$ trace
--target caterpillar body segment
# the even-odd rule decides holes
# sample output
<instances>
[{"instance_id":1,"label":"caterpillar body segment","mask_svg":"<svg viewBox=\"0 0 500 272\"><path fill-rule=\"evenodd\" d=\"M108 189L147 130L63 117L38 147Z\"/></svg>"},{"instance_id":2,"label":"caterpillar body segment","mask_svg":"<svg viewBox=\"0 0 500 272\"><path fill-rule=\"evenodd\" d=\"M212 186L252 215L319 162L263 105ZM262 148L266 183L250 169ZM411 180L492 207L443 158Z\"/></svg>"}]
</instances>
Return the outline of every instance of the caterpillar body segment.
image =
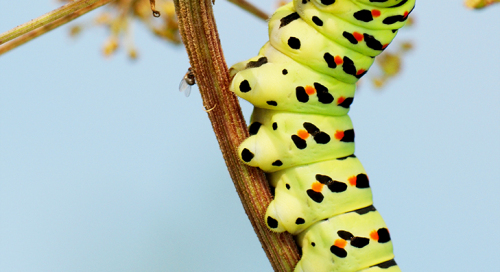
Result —
<instances>
[{"instance_id":1,"label":"caterpillar body segment","mask_svg":"<svg viewBox=\"0 0 500 272\"><path fill-rule=\"evenodd\" d=\"M273 230L281 232L285 230L295 235L300 233L318 221L348 212L358 208L372 205L372 194L366 172L356 156L349 156L336 159L323 161L291 168L268 174L271 186L275 187L275 199L267 209L266 218L268 226Z\"/></svg>"},{"instance_id":2,"label":"caterpillar body segment","mask_svg":"<svg viewBox=\"0 0 500 272\"><path fill-rule=\"evenodd\" d=\"M389 44L398 32L391 29L368 29L364 27L352 24L346 21L336 19L335 17L329 18L327 12L318 9L313 5L307 4L305 5L301 5L296 9L301 18L323 35L329 39L335 41L345 47L370 57L374 57L381 53ZM320 18L328 18L326 19L318 19Z\"/></svg>"},{"instance_id":3,"label":"caterpillar body segment","mask_svg":"<svg viewBox=\"0 0 500 272\"><path fill-rule=\"evenodd\" d=\"M389 1L381 2L375 1L338 0L295 0L293 1L298 10L303 5L313 4L318 9L326 12L340 19L348 22L354 25L358 25L367 29L399 29L405 25L408 16L412 11L415 5L415 0Z\"/></svg>"},{"instance_id":4,"label":"caterpillar body segment","mask_svg":"<svg viewBox=\"0 0 500 272\"><path fill-rule=\"evenodd\" d=\"M260 167L263 171L272 172L304 164L348 156L354 153L354 132L351 120L348 115L338 116L325 116L277 111L255 108L250 127L251 136L240 145L239 150L243 160L252 166Z\"/></svg>"},{"instance_id":5,"label":"caterpillar body segment","mask_svg":"<svg viewBox=\"0 0 500 272\"><path fill-rule=\"evenodd\" d=\"M400 270L395 261L389 232L382 218L372 205L372 194L368 177L359 161L354 154L354 128L347 114L354 97L355 84L368 70L374 60L390 43L413 9L416 0L293 0L293 2L278 9L269 21L269 42L264 45L257 56L249 60L235 64L231 69L232 82L229 89L255 106L249 129L251 136L241 144L238 151L241 159L249 165L257 167L268 173L271 186L275 187L275 197L268 208L265 220L270 229L277 232L287 231L295 235L298 243L302 248L302 257L294 271L303 272L337 271L342 272L396 272Z\"/></svg>"},{"instance_id":6,"label":"caterpillar body segment","mask_svg":"<svg viewBox=\"0 0 500 272\"><path fill-rule=\"evenodd\" d=\"M302 19L295 19L300 17L294 9L292 3L278 9L271 18L269 22L270 36L270 44L278 50L282 52L298 62L308 66L317 72L334 77L338 80L348 83L353 84L366 72L373 62L373 58L362 54L348 48L344 47L333 41L326 38L320 33L313 28ZM336 70L337 66L342 67Z\"/></svg>"},{"instance_id":7,"label":"caterpillar body segment","mask_svg":"<svg viewBox=\"0 0 500 272\"><path fill-rule=\"evenodd\" d=\"M371 267L394 259L393 247L388 230L380 214L371 206L365 208L339 215L319 222L297 236L297 242L301 246L303 254L301 259L298 264L295 271L313 271L317 272L322 271L329 272L362 271ZM392 266L396 266L394 261Z\"/></svg>"},{"instance_id":8,"label":"caterpillar body segment","mask_svg":"<svg viewBox=\"0 0 500 272\"><path fill-rule=\"evenodd\" d=\"M354 97L355 85L346 83L324 74L319 73L304 65L299 63L276 49L267 42L257 56L247 61L238 63L231 68L231 72L235 73L230 89L242 98L248 101L258 108L268 109L292 112L316 114L332 116L346 115ZM265 65L261 64L258 69L244 69L248 66L254 66L263 62L258 60L266 60Z\"/></svg>"}]
</instances>

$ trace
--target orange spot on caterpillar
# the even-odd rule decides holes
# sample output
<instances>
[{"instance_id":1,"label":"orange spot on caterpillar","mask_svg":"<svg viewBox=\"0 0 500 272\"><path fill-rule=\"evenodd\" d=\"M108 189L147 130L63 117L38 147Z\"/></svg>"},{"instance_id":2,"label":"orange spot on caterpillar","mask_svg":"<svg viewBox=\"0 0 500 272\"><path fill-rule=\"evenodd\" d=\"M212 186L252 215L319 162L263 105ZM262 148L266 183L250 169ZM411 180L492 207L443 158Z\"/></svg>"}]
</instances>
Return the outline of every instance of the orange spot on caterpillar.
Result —
<instances>
[{"instance_id":1,"label":"orange spot on caterpillar","mask_svg":"<svg viewBox=\"0 0 500 272\"><path fill-rule=\"evenodd\" d=\"M324 185L319 182L316 181L316 183L315 181L312 185L312 190L319 193L320 192L321 192Z\"/></svg>"},{"instance_id":2,"label":"orange spot on caterpillar","mask_svg":"<svg viewBox=\"0 0 500 272\"><path fill-rule=\"evenodd\" d=\"M363 40L363 35L361 33L357 32L353 32L353 35L355 39L359 42Z\"/></svg>"},{"instance_id":3,"label":"orange spot on caterpillar","mask_svg":"<svg viewBox=\"0 0 500 272\"><path fill-rule=\"evenodd\" d=\"M386 44L382 46L382 49L384 49L390 44Z\"/></svg>"},{"instance_id":4,"label":"orange spot on caterpillar","mask_svg":"<svg viewBox=\"0 0 500 272\"><path fill-rule=\"evenodd\" d=\"M375 230L373 230L370 234L371 239L379 241L377 240L379 240L379 236L377 231Z\"/></svg>"},{"instance_id":5,"label":"orange spot on caterpillar","mask_svg":"<svg viewBox=\"0 0 500 272\"><path fill-rule=\"evenodd\" d=\"M335 133L334 137L338 140L341 140L344 136L344 131L337 130Z\"/></svg>"},{"instance_id":6,"label":"orange spot on caterpillar","mask_svg":"<svg viewBox=\"0 0 500 272\"><path fill-rule=\"evenodd\" d=\"M365 72L367 70L363 69L361 69L357 71L357 75L359 75Z\"/></svg>"},{"instance_id":7,"label":"orange spot on caterpillar","mask_svg":"<svg viewBox=\"0 0 500 272\"><path fill-rule=\"evenodd\" d=\"M339 248L343 248L342 249L346 246L347 242L346 240L342 239L337 239L336 241L335 239L334 245Z\"/></svg>"},{"instance_id":8,"label":"orange spot on caterpillar","mask_svg":"<svg viewBox=\"0 0 500 272\"><path fill-rule=\"evenodd\" d=\"M334 60L337 65L339 65L343 63L343 59L339 56L335 56Z\"/></svg>"},{"instance_id":9,"label":"orange spot on caterpillar","mask_svg":"<svg viewBox=\"0 0 500 272\"><path fill-rule=\"evenodd\" d=\"M297 133L297 134L300 138L304 140L308 138L309 137L309 133L305 130L299 130Z\"/></svg>"},{"instance_id":10,"label":"orange spot on caterpillar","mask_svg":"<svg viewBox=\"0 0 500 272\"><path fill-rule=\"evenodd\" d=\"M305 90L308 95L312 95L316 93L316 91L314 87L312 86L307 85L305 88Z\"/></svg>"},{"instance_id":11,"label":"orange spot on caterpillar","mask_svg":"<svg viewBox=\"0 0 500 272\"><path fill-rule=\"evenodd\" d=\"M348 181L351 186L355 186L357 182L357 180L356 176L352 176L348 178Z\"/></svg>"},{"instance_id":12,"label":"orange spot on caterpillar","mask_svg":"<svg viewBox=\"0 0 500 272\"><path fill-rule=\"evenodd\" d=\"M381 14L380 10L375 9L371 11L373 17L379 17Z\"/></svg>"},{"instance_id":13,"label":"orange spot on caterpillar","mask_svg":"<svg viewBox=\"0 0 500 272\"><path fill-rule=\"evenodd\" d=\"M337 99L337 104L340 104L344 102L345 101L345 97L342 96Z\"/></svg>"},{"instance_id":14,"label":"orange spot on caterpillar","mask_svg":"<svg viewBox=\"0 0 500 272\"><path fill-rule=\"evenodd\" d=\"M407 11L405 11L403 17L407 18L406 17L408 16L409 12Z\"/></svg>"}]
</instances>

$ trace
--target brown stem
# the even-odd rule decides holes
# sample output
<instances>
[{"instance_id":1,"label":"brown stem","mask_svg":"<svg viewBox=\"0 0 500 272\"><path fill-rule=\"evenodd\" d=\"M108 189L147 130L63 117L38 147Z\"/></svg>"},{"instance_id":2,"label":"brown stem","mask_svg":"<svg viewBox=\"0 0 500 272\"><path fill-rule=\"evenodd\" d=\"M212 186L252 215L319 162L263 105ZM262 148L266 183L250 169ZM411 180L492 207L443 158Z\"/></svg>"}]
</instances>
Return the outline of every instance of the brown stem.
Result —
<instances>
[{"instance_id":1,"label":"brown stem","mask_svg":"<svg viewBox=\"0 0 500 272\"><path fill-rule=\"evenodd\" d=\"M299 258L297 247L291 235L287 233L277 234L268 230L265 224L264 219L266 209L272 199L268 183L260 170L244 165L237 156L237 147L249 135L236 97L228 88L230 82L227 66L224 59L213 15L211 0L174 0L176 10L179 20L179 29L189 57L206 109L214 109L207 112L217 138L227 166L248 217L275 271L292 271Z\"/></svg>"},{"instance_id":2,"label":"brown stem","mask_svg":"<svg viewBox=\"0 0 500 272\"><path fill-rule=\"evenodd\" d=\"M52 30L73 20L81 16L114 0L99 0L98 2L75 11L72 13L61 18L39 27L11 41L4 44L0 45L0 55L1 55L23 44Z\"/></svg>"},{"instance_id":3,"label":"brown stem","mask_svg":"<svg viewBox=\"0 0 500 272\"><path fill-rule=\"evenodd\" d=\"M230 2L242 8L243 9L259 18L264 19L262 20L267 20L270 18L268 14L262 11L258 8L245 0L227 0Z\"/></svg>"},{"instance_id":4,"label":"brown stem","mask_svg":"<svg viewBox=\"0 0 500 272\"><path fill-rule=\"evenodd\" d=\"M0 34L0 44L5 43L15 38L25 34L33 30L46 25L65 16L69 15L76 11L92 5L102 0L78 0L67 4L59 8L30 21L8 31L4 33Z\"/></svg>"}]
</instances>

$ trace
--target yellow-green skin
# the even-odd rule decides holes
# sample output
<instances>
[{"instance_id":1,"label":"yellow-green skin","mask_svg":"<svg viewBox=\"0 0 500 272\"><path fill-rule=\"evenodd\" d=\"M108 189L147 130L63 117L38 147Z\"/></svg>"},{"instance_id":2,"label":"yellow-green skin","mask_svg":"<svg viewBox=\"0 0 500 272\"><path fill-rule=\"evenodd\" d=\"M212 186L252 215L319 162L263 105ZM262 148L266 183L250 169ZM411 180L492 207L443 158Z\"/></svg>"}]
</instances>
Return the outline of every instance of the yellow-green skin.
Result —
<instances>
[{"instance_id":1,"label":"yellow-green skin","mask_svg":"<svg viewBox=\"0 0 500 272\"><path fill-rule=\"evenodd\" d=\"M295 235L304 255L294 271L312 272L331 271L396 272L400 270L394 261L393 249L388 230L382 218L372 205L372 195L367 176L360 162L354 155L354 133L352 123L347 113L354 96L356 82L369 68L377 55L383 51L406 21L415 4L415 0L295 0L277 10L269 22L269 42L264 45L256 57L234 65L231 69L232 79L231 90L255 106L250 127L250 137L243 142L239 148L240 158L249 165L257 167L268 173L271 186L275 187L275 198L267 209L266 220L269 229L278 232L287 231Z\"/></svg>"}]
</instances>

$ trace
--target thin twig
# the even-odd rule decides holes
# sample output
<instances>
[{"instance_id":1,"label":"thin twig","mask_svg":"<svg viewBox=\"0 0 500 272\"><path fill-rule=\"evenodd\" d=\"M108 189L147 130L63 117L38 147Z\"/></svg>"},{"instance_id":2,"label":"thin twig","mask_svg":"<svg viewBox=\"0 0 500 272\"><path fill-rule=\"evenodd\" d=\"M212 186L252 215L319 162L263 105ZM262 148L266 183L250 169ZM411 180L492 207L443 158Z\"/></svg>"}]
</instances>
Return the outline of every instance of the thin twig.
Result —
<instances>
[{"instance_id":1,"label":"thin twig","mask_svg":"<svg viewBox=\"0 0 500 272\"><path fill-rule=\"evenodd\" d=\"M15 39L0 46L0 55L1 55L15 48L52 30L73 20L81 16L114 0L99 0L99 1L91 5L78 10L66 16L52 22L29 32Z\"/></svg>"},{"instance_id":2,"label":"thin twig","mask_svg":"<svg viewBox=\"0 0 500 272\"><path fill-rule=\"evenodd\" d=\"M227 0L230 2L238 6L252 14L259 18L264 19L262 20L267 20L271 17L268 14L261 10L257 7L250 3L245 0Z\"/></svg>"},{"instance_id":3,"label":"thin twig","mask_svg":"<svg viewBox=\"0 0 500 272\"><path fill-rule=\"evenodd\" d=\"M0 35L0 45L36 29L44 26L61 18L71 14L79 10L83 9L96 3L102 0L78 0L73 2L72 2L30 21L1 34Z\"/></svg>"},{"instance_id":4,"label":"thin twig","mask_svg":"<svg viewBox=\"0 0 500 272\"><path fill-rule=\"evenodd\" d=\"M155 4L155 0L150 0L150 6L154 17L160 17L160 12L156 10Z\"/></svg>"},{"instance_id":5,"label":"thin twig","mask_svg":"<svg viewBox=\"0 0 500 272\"><path fill-rule=\"evenodd\" d=\"M481 9L489 6L496 3L500 3L500 0L465 0L465 2L464 3L466 7L473 9Z\"/></svg>"},{"instance_id":6,"label":"thin twig","mask_svg":"<svg viewBox=\"0 0 500 272\"><path fill-rule=\"evenodd\" d=\"M179 29L189 57L192 68L196 78L203 101L203 105L211 109L207 114L211 122L231 177L250 221L275 271L286 272L292 271L298 261L299 257L297 246L291 235L287 233L276 234L270 231L266 226L264 220L266 209L272 199L268 183L262 171L245 165L240 161L237 155L237 148L242 141L249 136L236 96L228 88L230 81L227 66L224 59L213 15L211 0L174 0L177 15L179 19Z\"/></svg>"}]
</instances>

